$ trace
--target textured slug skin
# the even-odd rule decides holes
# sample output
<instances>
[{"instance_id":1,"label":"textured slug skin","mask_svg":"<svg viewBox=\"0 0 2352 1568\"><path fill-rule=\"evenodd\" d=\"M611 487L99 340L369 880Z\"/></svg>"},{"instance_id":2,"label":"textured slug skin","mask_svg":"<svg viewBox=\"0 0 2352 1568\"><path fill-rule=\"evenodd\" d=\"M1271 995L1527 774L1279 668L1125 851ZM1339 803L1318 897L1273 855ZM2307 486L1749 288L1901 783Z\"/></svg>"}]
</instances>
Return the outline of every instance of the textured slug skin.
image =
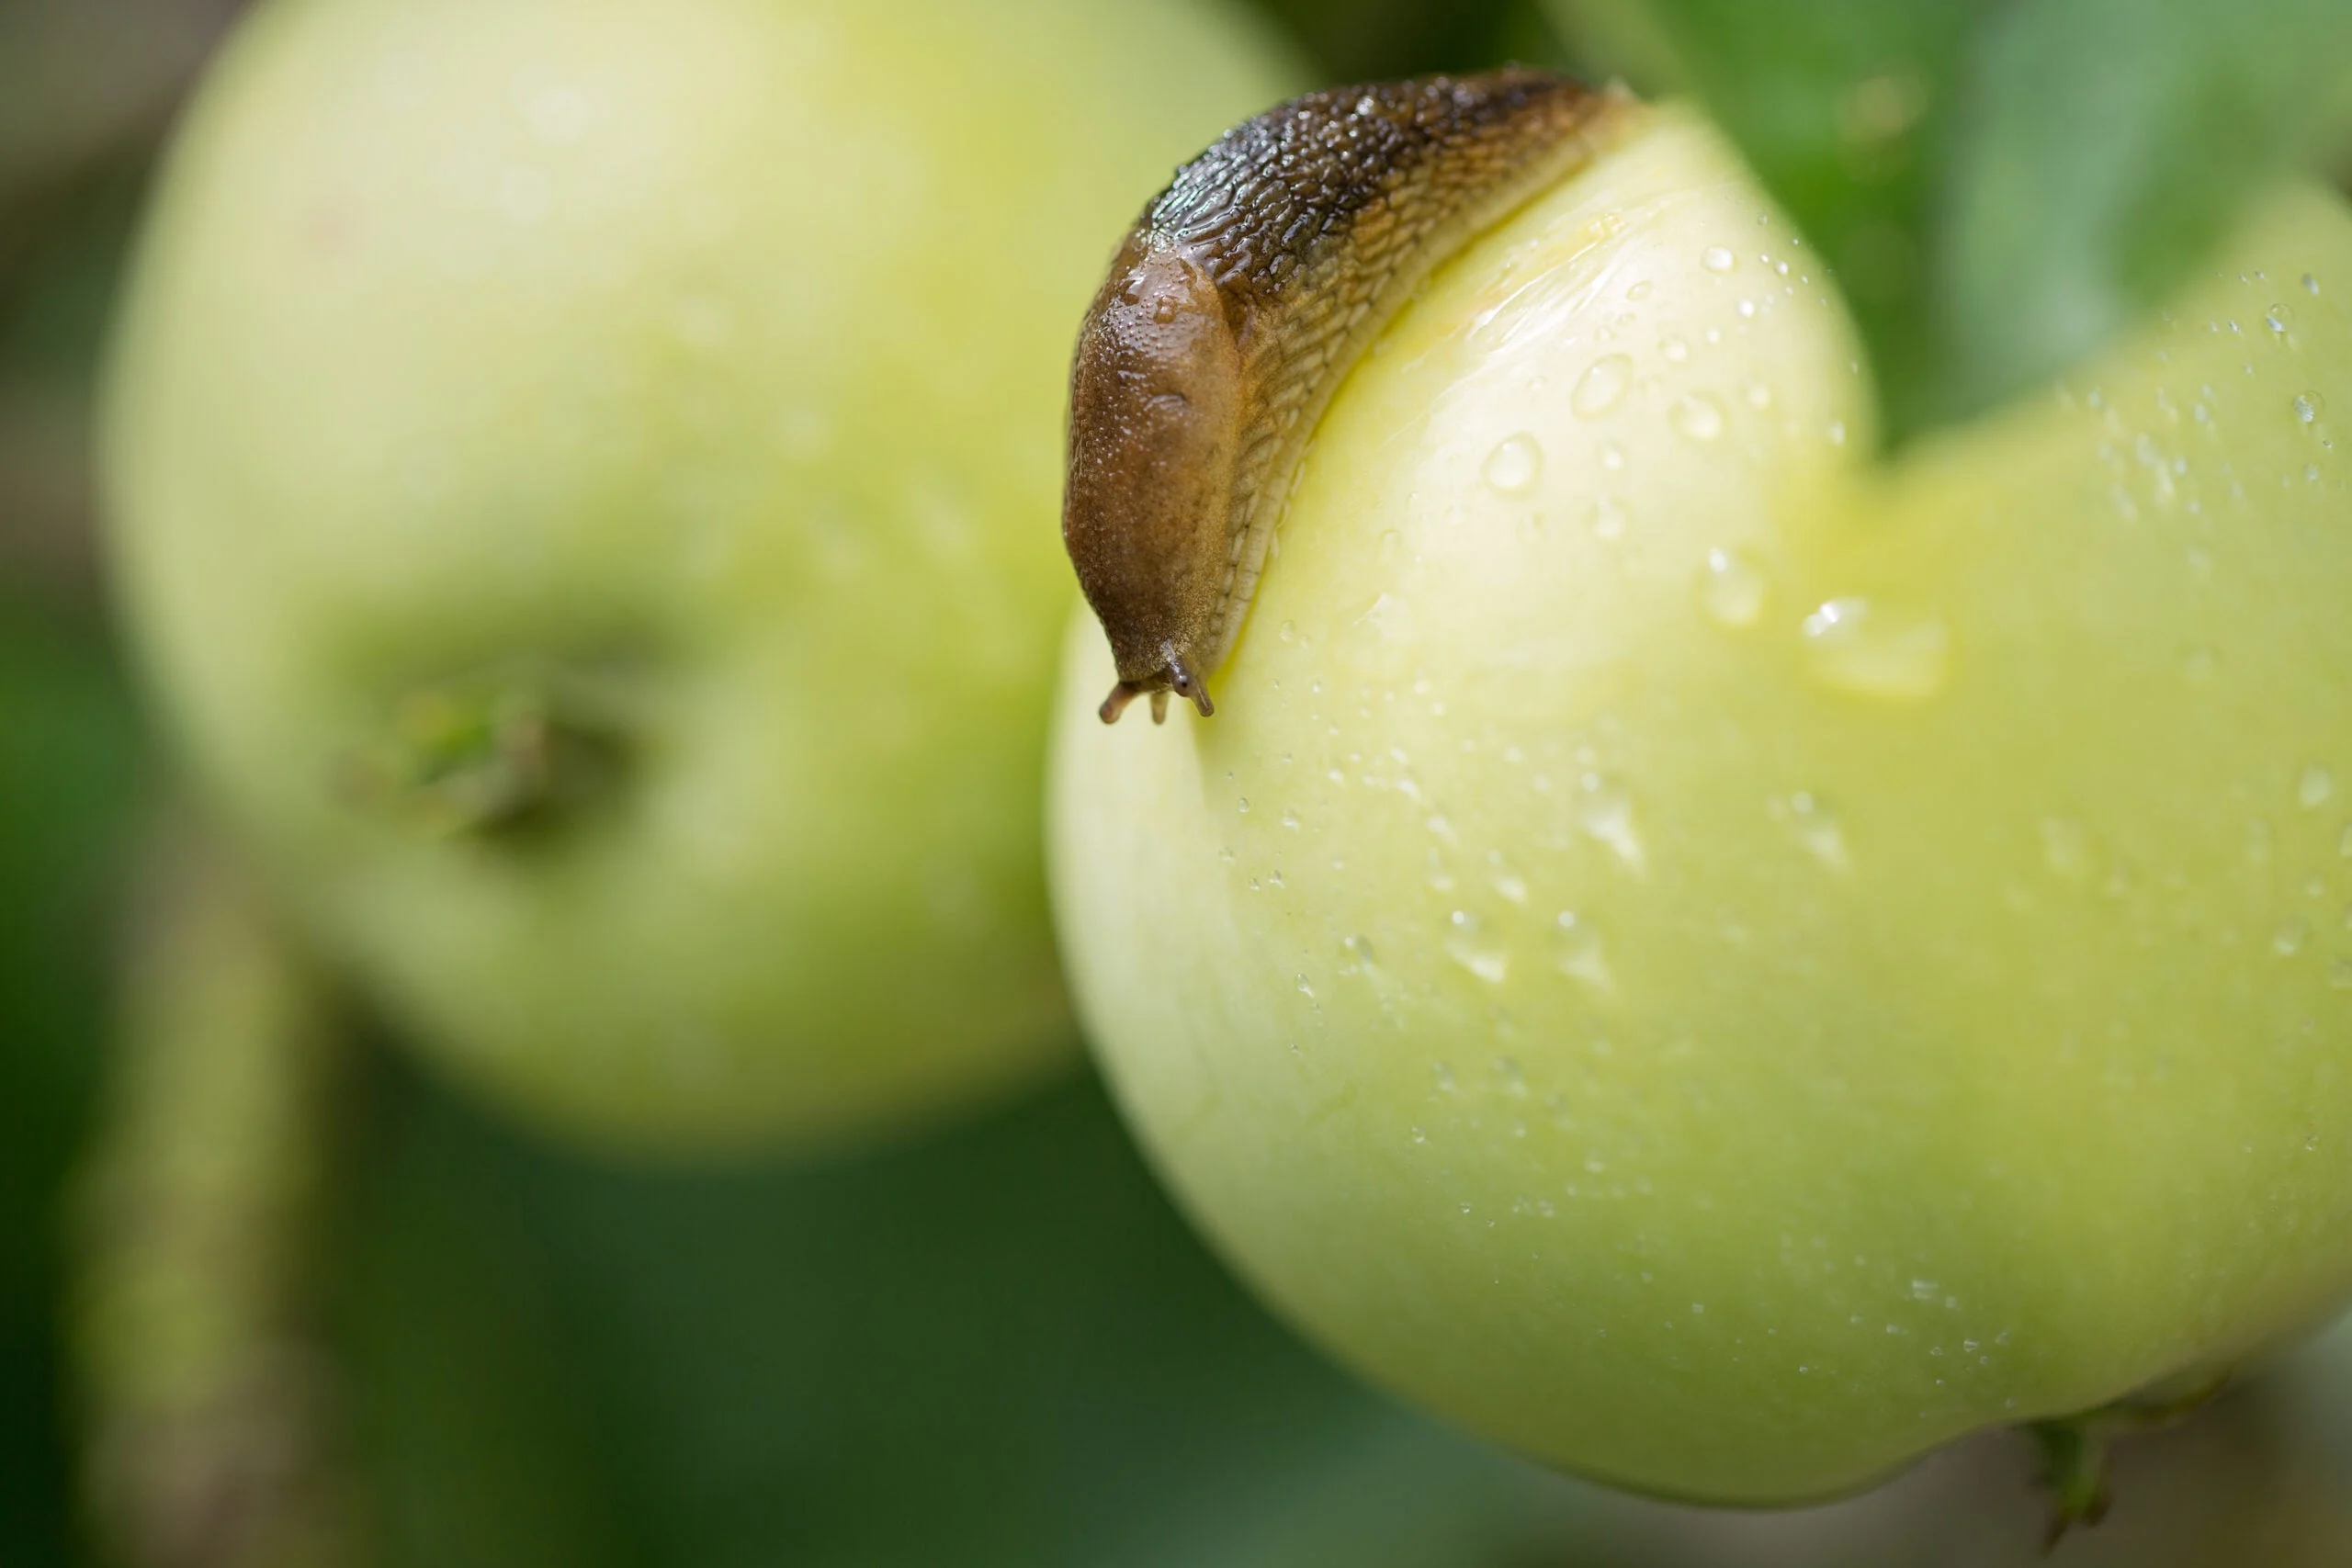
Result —
<instances>
[{"instance_id":1,"label":"textured slug skin","mask_svg":"<svg viewBox=\"0 0 2352 1568\"><path fill-rule=\"evenodd\" d=\"M1590 159L1632 102L1544 71L1516 67L1479 76L1425 78L1307 94L1234 128L1179 173L1130 231L1082 324L1073 367L1064 538L1084 592L1109 636L1121 678L1101 710L1110 723L1135 695L1150 693L1157 719L1170 691L1211 713L1205 680L1231 651L1309 435L1347 370L1429 274L1477 233Z\"/></svg>"}]
</instances>

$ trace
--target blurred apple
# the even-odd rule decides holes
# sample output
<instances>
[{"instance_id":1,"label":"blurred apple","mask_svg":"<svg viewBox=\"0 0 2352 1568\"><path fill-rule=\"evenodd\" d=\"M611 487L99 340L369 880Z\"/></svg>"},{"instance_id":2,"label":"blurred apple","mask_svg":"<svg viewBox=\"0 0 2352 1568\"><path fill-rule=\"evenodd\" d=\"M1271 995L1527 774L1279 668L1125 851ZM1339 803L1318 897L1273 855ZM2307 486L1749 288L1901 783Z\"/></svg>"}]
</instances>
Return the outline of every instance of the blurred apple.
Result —
<instances>
[{"instance_id":1,"label":"blurred apple","mask_svg":"<svg viewBox=\"0 0 2352 1568\"><path fill-rule=\"evenodd\" d=\"M1073 323L1140 197L1222 125L1280 94L1282 76L1259 39L1186 0L1107 7L1082 0L857 5L840 0L323 0L266 6L245 26L199 101L164 179L114 364L108 446L115 566L150 679L197 772L355 973L452 1073L546 1124L616 1144L679 1150L835 1140L921 1119L1036 1077L1072 1050L1045 908L1036 804L1056 639L1070 593L1057 539L1060 405Z\"/></svg>"},{"instance_id":2,"label":"blurred apple","mask_svg":"<svg viewBox=\"0 0 2352 1568\"><path fill-rule=\"evenodd\" d=\"M1103 728L1092 710L1112 672L1097 629L1073 627L1058 720L1050 818L1057 908L1075 990L1120 1100L1183 1201L1248 1278L1351 1365L1463 1424L1561 1465L1662 1494L1762 1505L1851 1489L1968 1430L2095 1408L2165 1381L2180 1389L2330 1311L2352 1286L2352 547L2341 424L2352 400L2352 214L2332 191L2279 191L2175 307L2056 389L1878 466L1850 324L1815 262L1707 126L1671 110L1457 258L1352 376L1323 423L1212 719Z\"/></svg>"}]
</instances>

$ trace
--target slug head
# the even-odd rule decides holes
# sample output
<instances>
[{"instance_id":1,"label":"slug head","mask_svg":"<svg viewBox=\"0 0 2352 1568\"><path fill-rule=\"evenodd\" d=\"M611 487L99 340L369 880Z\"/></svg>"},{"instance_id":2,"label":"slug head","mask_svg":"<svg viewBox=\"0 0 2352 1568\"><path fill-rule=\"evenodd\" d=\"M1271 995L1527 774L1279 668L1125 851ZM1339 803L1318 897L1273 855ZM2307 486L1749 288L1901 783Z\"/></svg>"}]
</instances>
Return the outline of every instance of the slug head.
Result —
<instances>
[{"instance_id":1,"label":"slug head","mask_svg":"<svg viewBox=\"0 0 2352 1568\"><path fill-rule=\"evenodd\" d=\"M1081 327L1073 369L1064 538L1085 595L1109 636L1121 679L1101 711L1112 722L1135 696L1148 694L1160 718L1170 693L1193 702L1204 716L1214 710L1197 664L1231 579L1230 511L1244 399L1243 365L1227 300L1209 274L1180 251L1140 233L1131 236Z\"/></svg>"}]
</instances>

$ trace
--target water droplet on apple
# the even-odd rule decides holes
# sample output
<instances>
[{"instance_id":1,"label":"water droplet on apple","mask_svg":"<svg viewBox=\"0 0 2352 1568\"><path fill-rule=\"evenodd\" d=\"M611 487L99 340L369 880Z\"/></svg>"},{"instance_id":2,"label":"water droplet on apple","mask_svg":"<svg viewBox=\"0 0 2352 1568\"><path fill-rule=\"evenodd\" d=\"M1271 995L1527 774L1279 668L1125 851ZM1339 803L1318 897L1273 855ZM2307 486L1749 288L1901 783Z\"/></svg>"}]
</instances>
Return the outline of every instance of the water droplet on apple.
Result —
<instances>
[{"instance_id":1,"label":"water droplet on apple","mask_svg":"<svg viewBox=\"0 0 2352 1568\"><path fill-rule=\"evenodd\" d=\"M1736 265L1736 256L1728 247L1717 245L1709 247L1703 251L1701 259L1702 265L1707 271L1720 275L1731 273Z\"/></svg>"},{"instance_id":2,"label":"water droplet on apple","mask_svg":"<svg viewBox=\"0 0 2352 1568\"><path fill-rule=\"evenodd\" d=\"M1786 824L1800 845L1827 868L1844 873L1852 870L1851 857L1840 821L1835 812L1810 792L1799 791L1783 799L1772 802L1770 814Z\"/></svg>"},{"instance_id":3,"label":"water droplet on apple","mask_svg":"<svg viewBox=\"0 0 2352 1568\"><path fill-rule=\"evenodd\" d=\"M1394 643L1409 642L1416 639L1418 632L1416 620L1409 604L1398 595L1382 592L1351 624L1356 629L1378 641Z\"/></svg>"},{"instance_id":4,"label":"water droplet on apple","mask_svg":"<svg viewBox=\"0 0 2352 1568\"><path fill-rule=\"evenodd\" d=\"M2325 399L2317 390L2306 390L2296 394L2290 406L2298 422L2307 426L2315 423L2325 409Z\"/></svg>"},{"instance_id":5,"label":"water droplet on apple","mask_svg":"<svg viewBox=\"0 0 2352 1568\"><path fill-rule=\"evenodd\" d=\"M1611 353L1594 361L1579 378L1570 395L1570 407L1580 418L1594 419L1609 413L1623 402L1632 382L1632 362L1626 355Z\"/></svg>"},{"instance_id":6,"label":"water droplet on apple","mask_svg":"<svg viewBox=\"0 0 2352 1568\"><path fill-rule=\"evenodd\" d=\"M1946 682L1951 662L1951 635L1939 617L1893 611L1861 597L1843 597L1825 602L1804 620L1801 630L1807 669L1818 682L1850 694L1896 701L1918 701L1932 695Z\"/></svg>"},{"instance_id":7,"label":"water droplet on apple","mask_svg":"<svg viewBox=\"0 0 2352 1568\"><path fill-rule=\"evenodd\" d=\"M2090 861L2088 836L2082 825L2064 818L2050 818L2039 824L2044 863L2053 874L2071 881L2079 881L2088 874Z\"/></svg>"},{"instance_id":8,"label":"water droplet on apple","mask_svg":"<svg viewBox=\"0 0 2352 1568\"><path fill-rule=\"evenodd\" d=\"M1761 617L1769 594L1769 581L1760 568L1742 551L1716 548L1709 550L1696 580L1696 594L1701 609L1709 619L1728 629L1740 629L1753 626Z\"/></svg>"},{"instance_id":9,"label":"water droplet on apple","mask_svg":"<svg viewBox=\"0 0 2352 1568\"><path fill-rule=\"evenodd\" d=\"M1688 341L1678 334L1670 334L1661 341L1660 347L1662 353L1668 361L1679 364L1688 359L1690 350Z\"/></svg>"},{"instance_id":10,"label":"water droplet on apple","mask_svg":"<svg viewBox=\"0 0 2352 1568\"><path fill-rule=\"evenodd\" d=\"M2297 799L2304 809L2313 809L2326 803L2332 797L2334 785L2332 774L2324 765L2313 764L2305 769L2298 784Z\"/></svg>"},{"instance_id":11,"label":"water droplet on apple","mask_svg":"<svg viewBox=\"0 0 2352 1568\"><path fill-rule=\"evenodd\" d=\"M2301 921L2290 921L2280 926L2273 934L2272 949L2279 957L2292 957L2301 951L2310 933L2307 925Z\"/></svg>"},{"instance_id":12,"label":"water droplet on apple","mask_svg":"<svg viewBox=\"0 0 2352 1568\"><path fill-rule=\"evenodd\" d=\"M1723 409L1713 397L1705 393L1689 393L1678 400L1670 415L1671 422L1681 434L1697 442L1711 442L1722 433L1724 421Z\"/></svg>"},{"instance_id":13,"label":"water droplet on apple","mask_svg":"<svg viewBox=\"0 0 2352 1568\"><path fill-rule=\"evenodd\" d=\"M1557 969L1599 992L1613 988L1613 979L1606 963L1600 934L1572 911L1563 911L1555 918L1554 940L1554 963Z\"/></svg>"},{"instance_id":14,"label":"water droplet on apple","mask_svg":"<svg viewBox=\"0 0 2352 1568\"><path fill-rule=\"evenodd\" d=\"M1455 962L1477 978L1490 985L1499 985L1508 977L1509 961L1508 953L1484 935L1484 922L1472 911L1457 909L1448 919L1454 933L1445 943L1445 951Z\"/></svg>"},{"instance_id":15,"label":"water droplet on apple","mask_svg":"<svg viewBox=\"0 0 2352 1568\"><path fill-rule=\"evenodd\" d=\"M1579 780L1580 797L1577 808L1578 826L1589 837L1611 849L1626 866L1638 871L1645 867L1646 852L1634 825L1631 795L1598 773L1588 773Z\"/></svg>"},{"instance_id":16,"label":"water droplet on apple","mask_svg":"<svg viewBox=\"0 0 2352 1568\"><path fill-rule=\"evenodd\" d=\"M1540 470L1543 457L1542 448L1532 434L1522 431L1505 439L1487 456L1481 471L1486 483L1499 493L1522 494L1532 486Z\"/></svg>"}]
</instances>

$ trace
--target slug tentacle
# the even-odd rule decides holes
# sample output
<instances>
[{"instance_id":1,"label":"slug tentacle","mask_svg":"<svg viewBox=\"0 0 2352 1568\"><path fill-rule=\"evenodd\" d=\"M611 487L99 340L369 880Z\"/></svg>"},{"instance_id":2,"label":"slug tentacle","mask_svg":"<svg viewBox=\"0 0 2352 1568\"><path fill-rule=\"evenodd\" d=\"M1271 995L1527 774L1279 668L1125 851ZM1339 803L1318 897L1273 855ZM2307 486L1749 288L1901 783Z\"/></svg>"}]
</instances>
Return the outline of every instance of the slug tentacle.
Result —
<instances>
[{"instance_id":1,"label":"slug tentacle","mask_svg":"<svg viewBox=\"0 0 2352 1568\"><path fill-rule=\"evenodd\" d=\"M1159 719L1170 691L1214 713L1204 682L1232 649L1310 434L1347 371L1430 273L1479 232L1590 159L1629 100L1542 71L1514 68L1478 76L1427 78L1312 93L1236 127L1179 173L1128 234L1082 325L1074 363L1063 536L1086 595L1108 633L1121 679L1100 712L1112 723L1136 695L1149 694Z\"/></svg>"}]
</instances>

